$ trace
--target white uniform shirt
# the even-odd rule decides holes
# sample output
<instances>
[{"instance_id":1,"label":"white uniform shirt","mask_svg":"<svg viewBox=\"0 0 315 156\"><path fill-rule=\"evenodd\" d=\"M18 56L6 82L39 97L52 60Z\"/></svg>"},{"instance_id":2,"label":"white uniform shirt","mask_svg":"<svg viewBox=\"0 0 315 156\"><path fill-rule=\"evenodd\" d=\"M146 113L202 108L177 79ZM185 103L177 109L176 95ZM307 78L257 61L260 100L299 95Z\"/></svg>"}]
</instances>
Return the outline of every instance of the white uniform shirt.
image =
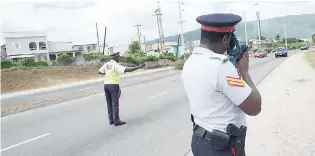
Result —
<instances>
[{"instance_id":1,"label":"white uniform shirt","mask_svg":"<svg viewBox=\"0 0 315 156\"><path fill-rule=\"evenodd\" d=\"M246 83L240 76L236 68L231 62L227 60L227 56L214 53L213 51L200 47L195 47L193 53L184 64L182 75L183 83L190 103L191 113L193 114L195 123L200 126L211 132L214 129L226 132L227 125L231 123L239 127L242 125L246 126L246 118L245 114L238 106L248 97L251 92L251 88Z\"/></svg>"},{"instance_id":2,"label":"white uniform shirt","mask_svg":"<svg viewBox=\"0 0 315 156\"><path fill-rule=\"evenodd\" d=\"M105 73L104 85L105 84L119 84L120 82L120 75L125 73L125 67L121 65L117 62L113 60L111 60L103 65L99 70L100 73Z\"/></svg>"}]
</instances>

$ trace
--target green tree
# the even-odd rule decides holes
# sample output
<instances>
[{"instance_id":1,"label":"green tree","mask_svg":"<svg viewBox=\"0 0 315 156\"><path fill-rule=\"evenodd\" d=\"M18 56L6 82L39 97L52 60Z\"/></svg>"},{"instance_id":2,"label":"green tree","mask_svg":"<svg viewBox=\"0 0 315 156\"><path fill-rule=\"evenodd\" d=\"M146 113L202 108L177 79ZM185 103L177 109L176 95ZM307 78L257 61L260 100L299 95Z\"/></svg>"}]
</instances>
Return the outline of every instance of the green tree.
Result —
<instances>
[{"instance_id":1,"label":"green tree","mask_svg":"<svg viewBox=\"0 0 315 156\"><path fill-rule=\"evenodd\" d=\"M315 44L315 34L313 34L312 36L312 40Z\"/></svg>"},{"instance_id":2,"label":"green tree","mask_svg":"<svg viewBox=\"0 0 315 156\"><path fill-rule=\"evenodd\" d=\"M144 56L145 54L141 49L141 47L138 41L134 41L129 45L128 50L128 54L136 56Z\"/></svg>"},{"instance_id":3,"label":"green tree","mask_svg":"<svg viewBox=\"0 0 315 156\"><path fill-rule=\"evenodd\" d=\"M280 35L278 33L275 37L276 40L279 40L280 39Z\"/></svg>"}]
</instances>

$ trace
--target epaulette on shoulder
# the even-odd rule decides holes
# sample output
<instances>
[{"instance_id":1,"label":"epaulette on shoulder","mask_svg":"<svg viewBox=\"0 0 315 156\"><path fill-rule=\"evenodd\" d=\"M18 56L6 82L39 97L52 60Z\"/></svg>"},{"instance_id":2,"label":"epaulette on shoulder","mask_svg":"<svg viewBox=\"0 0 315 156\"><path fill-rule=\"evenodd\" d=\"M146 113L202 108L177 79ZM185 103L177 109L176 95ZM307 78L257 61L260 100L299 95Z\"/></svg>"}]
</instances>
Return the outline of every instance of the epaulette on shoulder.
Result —
<instances>
[{"instance_id":1,"label":"epaulette on shoulder","mask_svg":"<svg viewBox=\"0 0 315 156\"><path fill-rule=\"evenodd\" d=\"M221 63L226 63L228 60L229 59L225 56L221 55L213 55L208 58L213 59L221 60L223 62Z\"/></svg>"}]
</instances>

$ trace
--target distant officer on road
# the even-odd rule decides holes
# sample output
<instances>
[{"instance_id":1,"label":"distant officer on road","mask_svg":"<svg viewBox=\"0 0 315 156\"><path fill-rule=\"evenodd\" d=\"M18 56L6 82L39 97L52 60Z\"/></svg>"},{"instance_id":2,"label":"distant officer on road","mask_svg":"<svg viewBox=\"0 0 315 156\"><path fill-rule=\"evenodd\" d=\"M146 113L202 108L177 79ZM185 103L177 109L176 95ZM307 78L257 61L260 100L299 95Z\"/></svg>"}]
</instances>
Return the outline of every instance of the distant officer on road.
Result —
<instances>
[{"instance_id":1,"label":"distant officer on road","mask_svg":"<svg viewBox=\"0 0 315 156\"><path fill-rule=\"evenodd\" d=\"M194 156L245 156L244 145L245 147L246 125L246 115L255 116L259 114L261 110L261 98L260 94L252 80L248 72L249 64L249 57L247 51L243 54L241 59L233 65L224 54L227 50L230 42L231 34L234 32L236 24L241 21L241 17L233 14L211 14L200 16L196 19L201 25L201 32L200 47L195 47L191 55L187 60L184 65L182 73L182 79L189 100L194 128L191 145Z\"/></svg>"},{"instance_id":2,"label":"distant officer on road","mask_svg":"<svg viewBox=\"0 0 315 156\"><path fill-rule=\"evenodd\" d=\"M99 69L99 73L103 75L105 74L104 87L105 94L107 103L108 114L109 122L110 125L115 124L113 125L118 126L126 124L126 122L121 121L119 117L119 99L121 92L119 85L120 83L120 75L125 73L134 71L145 66L144 62L138 66L134 67L125 67L119 64L120 60L120 57L119 52L109 55L112 57L111 61L110 61L106 63Z\"/></svg>"}]
</instances>

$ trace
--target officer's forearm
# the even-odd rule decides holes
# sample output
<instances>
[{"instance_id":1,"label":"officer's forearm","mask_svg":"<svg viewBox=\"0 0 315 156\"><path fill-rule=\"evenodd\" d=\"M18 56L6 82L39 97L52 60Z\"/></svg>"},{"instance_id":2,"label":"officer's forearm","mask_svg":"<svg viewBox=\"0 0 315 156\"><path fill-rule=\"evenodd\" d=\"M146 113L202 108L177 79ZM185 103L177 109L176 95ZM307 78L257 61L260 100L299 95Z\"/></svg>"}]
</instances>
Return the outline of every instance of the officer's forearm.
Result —
<instances>
[{"instance_id":1,"label":"officer's forearm","mask_svg":"<svg viewBox=\"0 0 315 156\"><path fill-rule=\"evenodd\" d=\"M141 67L137 66L135 67L127 67L125 70L125 72L132 72L140 68Z\"/></svg>"},{"instance_id":2,"label":"officer's forearm","mask_svg":"<svg viewBox=\"0 0 315 156\"><path fill-rule=\"evenodd\" d=\"M256 89L256 87L249 74L250 73L244 73L246 74L242 74L242 76L244 80L250 87L254 89L255 87Z\"/></svg>"}]
</instances>

